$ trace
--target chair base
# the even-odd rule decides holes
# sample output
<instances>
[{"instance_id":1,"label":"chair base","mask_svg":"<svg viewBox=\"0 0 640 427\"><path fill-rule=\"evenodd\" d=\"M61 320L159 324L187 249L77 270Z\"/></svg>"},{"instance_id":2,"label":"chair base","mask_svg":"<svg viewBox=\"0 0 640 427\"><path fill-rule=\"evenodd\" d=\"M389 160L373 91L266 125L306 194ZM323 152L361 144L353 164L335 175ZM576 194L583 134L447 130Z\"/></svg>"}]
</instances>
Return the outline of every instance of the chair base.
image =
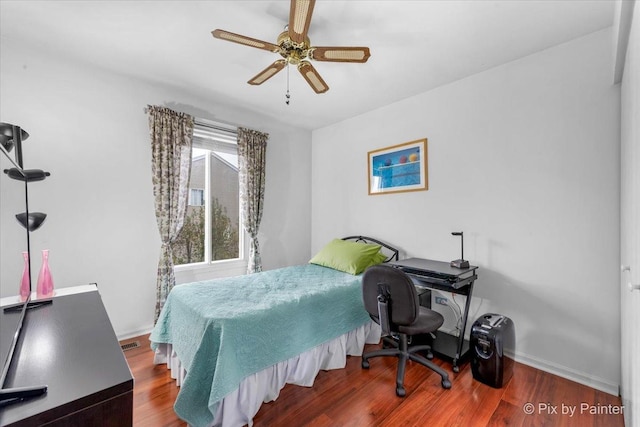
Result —
<instances>
[{"instance_id":1,"label":"chair base","mask_svg":"<svg viewBox=\"0 0 640 427\"><path fill-rule=\"evenodd\" d=\"M396 394L400 397L404 397L406 393L404 386L404 379L407 360L414 361L432 370L440 375L442 379L441 384L444 389L451 389L451 384L447 372L426 358L415 352L427 350L431 356L430 345L419 345L408 348L408 338L406 334L399 334L398 339L398 343L396 348L386 348L363 354L361 366L364 370L370 368L369 359L377 357L391 356L398 357L398 367L396 381Z\"/></svg>"}]
</instances>

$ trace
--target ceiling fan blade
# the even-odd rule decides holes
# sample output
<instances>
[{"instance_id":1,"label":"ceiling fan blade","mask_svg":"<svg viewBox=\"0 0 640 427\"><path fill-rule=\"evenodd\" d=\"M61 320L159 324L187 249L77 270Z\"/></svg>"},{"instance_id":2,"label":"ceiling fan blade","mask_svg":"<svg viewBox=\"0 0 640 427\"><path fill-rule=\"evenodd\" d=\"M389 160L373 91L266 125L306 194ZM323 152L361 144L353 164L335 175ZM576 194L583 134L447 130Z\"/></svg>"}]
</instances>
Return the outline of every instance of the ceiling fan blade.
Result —
<instances>
[{"instance_id":1,"label":"ceiling fan blade","mask_svg":"<svg viewBox=\"0 0 640 427\"><path fill-rule=\"evenodd\" d=\"M265 50L272 52L279 52L280 48L274 44L256 39L241 35L229 32L224 30L217 29L212 31L212 35L216 38L241 44L248 46L257 48Z\"/></svg>"},{"instance_id":2,"label":"ceiling fan blade","mask_svg":"<svg viewBox=\"0 0 640 427\"><path fill-rule=\"evenodd\" d=\"M252 78L252 79L247 82L252 85L259 85L263 83L284 68L286 64L286 61L281 59L276 61Z\"/></svg>"},{"instance_id":3,"label":"ceiling fan blade","mask_svg":"<svg viewBox=\"0 0 640 427\"><path fill-rule=\"evenodd\" d=\"M302 75L309 84L313 89L318 94L326 92L329 88L325 82L319 74L315 69L309 62L303 61L298 64L298 69Z\"/></svg>"},{"instance_id":4,"label":"ceiling fan blade","mask_svg":"<svg viewBox=\"0 0 640 427\"><path fill-rule=\"evenodd\" d=\"M288 30L289 36L294 43L303 43L306 39L315 3L315 0L291 0L290 12Z\"/></svg>"},{"instance_id":5,"label":"ceiling fan blade","mask_svg":"<svg viewBox=\"0 0 640 427\"><path fill-rule=\"evenodd\" d=\"M370 56L370 52L368 47L313 47L309 53L309 57L314 60L319 61L342 62L351 62L362 63L366 62Z\"/></svg>"}]
</instances>

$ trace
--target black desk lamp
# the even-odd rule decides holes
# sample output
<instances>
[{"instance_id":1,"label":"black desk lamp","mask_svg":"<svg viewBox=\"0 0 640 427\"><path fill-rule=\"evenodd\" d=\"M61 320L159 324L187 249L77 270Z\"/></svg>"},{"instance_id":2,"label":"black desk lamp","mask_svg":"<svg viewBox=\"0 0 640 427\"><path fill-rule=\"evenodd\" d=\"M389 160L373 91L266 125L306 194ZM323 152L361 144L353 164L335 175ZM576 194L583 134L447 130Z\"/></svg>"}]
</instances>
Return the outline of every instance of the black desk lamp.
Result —
<instances>
[{"instance_id":1,"label":"black desk lamp","mask_svg":"<svg viewBox=\"0 0 640 427\"><path fill-rule=\"evenodd\" d=\"M461 258L456 260L451 261L450 264L453 267L462 269L470 267L469 266L469 262L465 260L464 259L464 243L463 232L461 231L459 232L452 232L451 234L455 236L460 236L461 238Z\"/></svg>"}]
</instances>

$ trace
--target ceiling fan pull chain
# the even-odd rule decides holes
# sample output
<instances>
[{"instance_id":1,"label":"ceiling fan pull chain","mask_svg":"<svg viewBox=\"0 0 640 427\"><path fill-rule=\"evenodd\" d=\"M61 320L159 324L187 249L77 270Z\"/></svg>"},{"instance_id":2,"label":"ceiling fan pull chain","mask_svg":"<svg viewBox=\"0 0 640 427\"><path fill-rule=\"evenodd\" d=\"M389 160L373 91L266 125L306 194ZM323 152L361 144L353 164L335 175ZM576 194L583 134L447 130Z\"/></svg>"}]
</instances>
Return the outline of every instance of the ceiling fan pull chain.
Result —
<instances>
[{"instance_id":1,"label":"ceiling fan pull chain","mask_svg":"<svg viewBox=\"0 0 640 427\"><path fill-rule=\"evenodd\" d=\"M289 65L287 62L287 86L286 99L285 103L288 105L290 104L290 100L289 85Z\"/></svg>"}]
</instances>

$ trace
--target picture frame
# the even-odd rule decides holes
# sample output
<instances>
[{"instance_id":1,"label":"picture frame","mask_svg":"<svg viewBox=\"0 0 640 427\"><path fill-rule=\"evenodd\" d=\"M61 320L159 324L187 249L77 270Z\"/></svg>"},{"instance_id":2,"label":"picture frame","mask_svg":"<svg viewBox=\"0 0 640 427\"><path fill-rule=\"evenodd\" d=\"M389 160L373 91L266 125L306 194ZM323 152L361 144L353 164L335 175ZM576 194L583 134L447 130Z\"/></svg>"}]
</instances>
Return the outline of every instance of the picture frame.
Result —
<instances>
[{"instance_id":1,"label":"picture frame","mask_svg":"<svg viewBox=\"0 0 640 427\"><path fill-rule=\"evenodd\" d=\"M368 195L374 195L403 192L428 190L428 166L427 139L426 138L374 150L368 152Z\"/></svg>"}]
</instances>

